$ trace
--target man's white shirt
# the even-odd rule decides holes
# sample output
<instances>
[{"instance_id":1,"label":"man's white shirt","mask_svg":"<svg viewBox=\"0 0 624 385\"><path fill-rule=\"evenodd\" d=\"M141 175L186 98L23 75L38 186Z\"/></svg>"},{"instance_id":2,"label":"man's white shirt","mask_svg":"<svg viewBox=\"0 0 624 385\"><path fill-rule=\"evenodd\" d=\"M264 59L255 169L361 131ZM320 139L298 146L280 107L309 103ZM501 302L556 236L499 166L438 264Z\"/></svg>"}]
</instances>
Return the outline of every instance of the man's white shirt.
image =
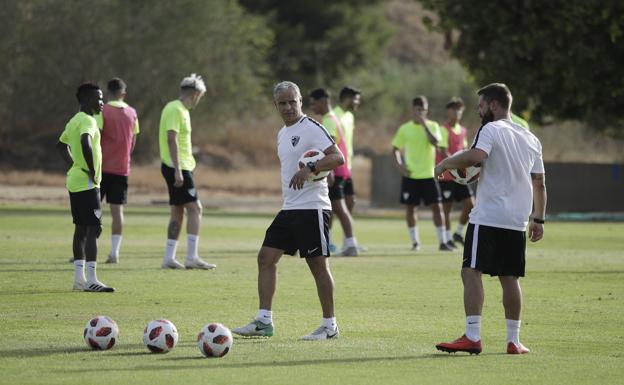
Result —
<instances>
[{"instance_id":1,"label":"man's white shirt","mask_svg":"<svg viewBox=\"0 0 624 385\"><path fill-rule=\"evenodd\" d=\"M525 231L532 210L533 192L531 173L541 174L545 172L542 156L542 147L538 138L526 129L506 119L488 123L480 129L471 147L481 149L489 155L482 163L476 198L475 206L470 214L470 223L521 231Z\"/></svg>"},{"instance_id":2,"label":"man's white shirt","mask_svg":"<svg viewBox=\"0 0 624 385\"><path fill-rule=\"evenodd\" d=\"M318 182L306 181L302 189L296 190L289 186L291 179L299 169L299 160L302 155L309 150L316 149L323 151L335 143L323 126L314 120L304 115L294 125L282 127L278 133L277 142L278 156L280 160L283 203L282 210L309 209L324 209L331 210L331 203L328 196L328 187L326 178Z\"/></svg>"}]
</instances>

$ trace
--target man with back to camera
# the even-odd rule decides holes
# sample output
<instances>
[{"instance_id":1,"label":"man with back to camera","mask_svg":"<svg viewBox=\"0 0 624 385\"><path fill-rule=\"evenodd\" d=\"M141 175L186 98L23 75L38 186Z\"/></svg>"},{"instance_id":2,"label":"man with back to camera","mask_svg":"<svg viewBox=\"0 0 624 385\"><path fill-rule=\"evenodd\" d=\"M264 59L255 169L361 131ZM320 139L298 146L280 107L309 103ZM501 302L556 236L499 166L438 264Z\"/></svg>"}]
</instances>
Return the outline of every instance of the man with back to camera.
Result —
<instances>
[{"instance_id":1,"label":"man with back to camera","mask_svg":"<svg viewBox=\"0 0 624 385\"><path fill-rule=\"evenodd\" d=\"M444 220L446 227L446 234L447 244L456 249L455 241L463 245L464 241L464 228L468 221L468 216L474 204L473 194L468 186L455 183L448 170L438 180L441 192L444 215ZM447 118L441 130L443 142L447 143L447 147L438 149L436 156L436 164L448 156L463 150L467 148L467 129L460 123L464 108L464 104L462 99L454 96L446 105ZM452 234L450 214L453 206L453 202L462 202L462 211L459 218L456 231Z\"/></svg>"},{"instance_id":2,"label":"man with back to camera","mask_svg":"<svg viewBox=\"0 0 624 385\"><path fill-rule=\"evenodd\" d=\"M332 110L329 92L321 87L310 92L309 96L312 111L316 114L322 116L322 124L327 130L334 140L343 155L346 163L333 170L333 183L329 183L329 196L333 211L339 219L344 233L345 243L340 256L358 256L357 240L354 236L353 221L351 214L346 205L344 187L345 181L351 177L348 158L348 151L345 138L345 133L341 122Z\"/></svg>"},{"instance_id":3,"label":"man with back to camera","mask_svg":"<svg viewBox=\"0 0 624 385\"><path fill-rule=\"evenodd\" d=\"M67 164L72 166L67 173L66 186L69 192L72 217L75 225L73 239L74 289L92 292L114 292L114 288L109 287L98 280L96 272L97 264L97 239L101 233L101 211L99 191L101 176L102 153L100 143L100 133L93 115L102 111L103 103L103 95L101 90L97 85L90 83L84 83L78 89L76 95L80 105L80 110L67 124L57 143L57 149Z\"/></svg>"},{"instance_id":4,"label":"man with back to camera","mask_svg":"<svg viewBox=\"0 0 624 385\"><path fill-rule=\"evenodd\" d=\"M278 134L277 143L278 156L280 160L283 203L282 208L268 228L261 248L257 256L259 309L255 319L248 325L232 329L233 333L244 336L273 336L274 330L272 304L277 282L277 264L283 254L294 255L298 249L300 257L305 259L315 280L318 295L322 309L322 319L321 326L301 339L306 340L324 340L338 338L339 332L334 311L334 282L329 266L329 219L331 215L331 206L326 178L319 181L308 181L309 176L314 173L332 170L345 163L343 156L331 137L322 125L302 113L302 98L299 88L295 83L284 81L275 85L273 93L274 104L284 123ZM299 158L309 149L322 149L326 156L299 169Z\"/></svg>"},{"instance_id":5,"label":"man with back to camera","mask_svg":"<svg viewBox=\"0 0 624 385\"><path fill-rule=\"evenodd\" d=\"M171 214L167 232L167 243L162 268L179 269L213 269L217 266L206 262L198 256L199 234L202 217L202 205L197 195L193 175L196 163L192 153L190 110L196 107L206 90L205 85L201 77L194 74L183 79L180 85L180 94L179 98L168 103L162 111L159 132L159 142L162 174L167 184ZM187 255L184 265L177 261L176 256L177 243L186 211L187 217Z\"/></svg>"},{"instance_id":6,"label":"man with back to camera","mask_svg":"<svg viewBox=\"0 0 624 385\"><path fill-rule=\"evenodd\" d=\"M482 350L480 332L484 292L481 277L483 273L498 276L502 287L507 333L507 343L506 350L508 354L524 354L530 351L519 340L521 310L523 301L519 278L525 275L526 224L531 242L537 242L543 237L546 202L545 172L543 163L541 142L530 131L512 121L510 114L512 95L506 85L501 83L492 83L478 90L479 100L479 111L483 125L477 134L469 151L446 158L435 167L435 176L440 176L445 170L463 168L481 163L481 170L478 186L475 206L470 214L470 219L466 234L461 274L464 287L464 305L466 317L466 330L463 336L452 342L435 345L438 350L449 352L461 351L479 354Z\"/></svg>"},{"instance_id":7,"label":"man with back to camera","mask_svg":"<svg viewBox=\"0 0 624 385\"><path fill-rule=\"evenodd\" d=\"M417 208L422 202L432 210L434 224L439 242L439 251L449 251L453 250L447 243L444 219L441 214L441 197L438 184L434 177L435 155L437 146L441 144L441 129L437 123L427 119L428 102L425 96L418 96L412 100L412 119L399 127L392 141L394 161L402 176L400 203L406 205L406 221L413 251L419 251L421 244L417 222Z\"/></svg>"}]
</instances>

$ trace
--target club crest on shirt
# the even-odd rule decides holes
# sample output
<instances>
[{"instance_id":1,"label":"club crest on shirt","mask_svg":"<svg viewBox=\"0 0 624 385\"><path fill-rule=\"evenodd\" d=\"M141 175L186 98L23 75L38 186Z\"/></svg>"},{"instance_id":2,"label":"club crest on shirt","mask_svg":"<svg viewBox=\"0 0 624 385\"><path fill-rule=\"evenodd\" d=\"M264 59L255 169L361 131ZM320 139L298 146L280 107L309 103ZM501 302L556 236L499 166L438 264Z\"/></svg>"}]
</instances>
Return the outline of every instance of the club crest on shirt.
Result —
<instances>
[{"instance_id":1,"label":"club crest on shirt","mask_svg":"<svg viewBox=\"0 0 624 385\"><path fill-rule=\"evenodd\" d=\"M291 139L291 143L294 148L299 142L300 138L300 136L293 136Z\"/></svg>"}]
</instances>

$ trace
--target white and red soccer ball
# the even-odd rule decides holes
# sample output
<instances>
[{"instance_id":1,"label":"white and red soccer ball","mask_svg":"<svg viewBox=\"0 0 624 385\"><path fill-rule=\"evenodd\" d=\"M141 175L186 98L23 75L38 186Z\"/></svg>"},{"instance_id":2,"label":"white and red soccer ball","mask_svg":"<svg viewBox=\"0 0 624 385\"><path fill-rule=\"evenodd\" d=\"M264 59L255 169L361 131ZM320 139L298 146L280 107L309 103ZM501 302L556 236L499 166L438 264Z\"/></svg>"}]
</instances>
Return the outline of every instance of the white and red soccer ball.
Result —
<instances>
[{"instance_id":1,"label":"white and red soccer ball","mask_svg":"<svg viewBox=\"0 0 624 385\"><path fill-rule=\"evenodd\" d=\"M164 319L151 321L145 328L143 338L144 343L151 352L158 353L166 353L172 350L176 345L178 341L178 332L176 327L171 321Z\"/></svg>"},{"instance_id":2,"label":"white and red soccer ball","mask_svg":"<svg viewBox=\"0 0 624 385\"><path fill-rule=\"evenodd\" d=\"M228 328L219 323L212 323L204 326L198 335L197 339L198 347L202 354L207 357L222 357L230 351L233 340L231 332Z\"/></svg>"},{"instance_id":3,"label":"white and red soccer ball","mask_svg":"<svg viewBox=\"0 0 624 385\"><path fill-rule=\"evenodd\" d=\"M470 166L470 167L458 169L450 169L449 171L455 182L460 184L465 185L475 182L479 179L480 173L480 167L474 166Z\"/></svg>"},{"instance_id":4,"label":"white and red soccer ball","mask_svg":"<svg viewBox=\"0 0 624 385\"><path fill-rule=\"evenodd\" d=\"M325 157L324 151L316 149L310 149L312 150L305 151L298 161L299 169L304 168L308 162L315 162ZM310 181L319 181L325 178L329 173L329 171L321 171L317 173L319 174L311 173L308 179Z\"/></svg>"},{"instance_id":5,"label":"white and red soccer ball","mask_svg":"<svg viewBox=\"0 0 624 385\"><path fill-rule=\"evenodd\" d=\"M106 316L96 316L87 322L83 335L85 341L88 346L95 350L107 350L113 347L118 339L119 331L118 327L115 321Z\"/></svg>"}]
</instances>

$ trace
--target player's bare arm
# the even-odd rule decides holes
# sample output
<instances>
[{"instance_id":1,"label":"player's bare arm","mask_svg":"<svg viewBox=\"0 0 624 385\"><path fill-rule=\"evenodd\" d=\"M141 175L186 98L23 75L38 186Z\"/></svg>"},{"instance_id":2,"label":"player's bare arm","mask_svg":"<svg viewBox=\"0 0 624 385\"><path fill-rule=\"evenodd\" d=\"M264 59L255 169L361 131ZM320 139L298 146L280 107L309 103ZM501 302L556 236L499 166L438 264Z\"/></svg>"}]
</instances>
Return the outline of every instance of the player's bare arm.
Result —
<instances>
[{"instance_id":1,"label":"player's bare arm","mask_svg":"<svg viewBox=\"0 0 624 385\"><path fill-rule=\"evenodd\" d=\"M427 138L427 139L432 145L436 146L439 144L439 140L433 135L431 130L429 126L428 126L424 115L420 114L419 114L417 115L416 115L415 119L418 123L424 127Z\"/></svg>"},{"instance_id":2,"label":"player's bare arm","mask_svg":"<svg viewBox=\"0 0 624 385\"><path fill-rule=\"evenodd\" d=\"M532 219L529 225L529 238L533 243L543 238L544 230L544 222L547 198L545 179L545 174L531 173L533 189L533 202L534 210L532 215Z\"/></svg>"},{"instance_id":3,"label":"player's bare arm","mask_svg":"<svg viewBox=\"0 0 624 385\"><path fill-rule=\"evenodd\" d=\"M399 148L393 147L393 159L395 164L402 176L404 176L408 177L410 173L403 158L402 154Z\"/></svg>"},{"instance_id":4,"label":"player's bare arm","mask_svg":"<svg viewBox=\"0 0 624 385\"><path fill-rule=\"evenodd\" d=\"M171 130L167 132L167 140L171 159L173 164L175 181L174 184L175 187L182 187L184 180L182 172L179 163L178 152L178 148L177 133Z\"/></svg>"},{"instance_id":5,"label":"player's bare arm","mask_svg":"<svg viewBox=\"0 0 624 385\"><path fill-rule=\"evenodd\" d=\"M344 157L338 148L335 144L322 151L325 153L325 157L317 161L314 167L315 172L328 171L332 170L344 164ZM288 186L297 190L303 188L304 183L308 180L308 178L313 171L308 167L303 167L293 176Z\"/></svg>"},{"instance_id":6,"label":"player's bare arm","mask_svg":"<svg viewBox=\"0 0 624 385\"><path fill-rule=\"evenodd\" d=\"M58 143L57 141L56 147L58 151L62 158L68 166L71 166L72 162L71 153L69 146L65 143L63 143L59 141Z\"/></svg>"},{"instance_id":7,"label":"player's bare arm","mask_svg":"<svg viewBox=\"0 0 624 385\"><path fill-rule=\"evenodd\" d=\"M95 170L93 160L93 155L91 137L89 134L86 133L81 135L81 146L83 155L88 168L88 173L91 180L95 183L98 183L95 179Z\"/></svg>"},{"instance_id":8,"label":"player's bare arm","mask_svg":"<svg viewBox=\"0 0 624 385\"><path fill-rule=\"evenodd\" d=\"M440 177L445 170L450 169L455 169L464 168L472 166L481 162L487 158L487 153L480 149L475 148L462 152L457 153L441 161L435 168L435 177Z\"/></svg>"}]
</instances>

